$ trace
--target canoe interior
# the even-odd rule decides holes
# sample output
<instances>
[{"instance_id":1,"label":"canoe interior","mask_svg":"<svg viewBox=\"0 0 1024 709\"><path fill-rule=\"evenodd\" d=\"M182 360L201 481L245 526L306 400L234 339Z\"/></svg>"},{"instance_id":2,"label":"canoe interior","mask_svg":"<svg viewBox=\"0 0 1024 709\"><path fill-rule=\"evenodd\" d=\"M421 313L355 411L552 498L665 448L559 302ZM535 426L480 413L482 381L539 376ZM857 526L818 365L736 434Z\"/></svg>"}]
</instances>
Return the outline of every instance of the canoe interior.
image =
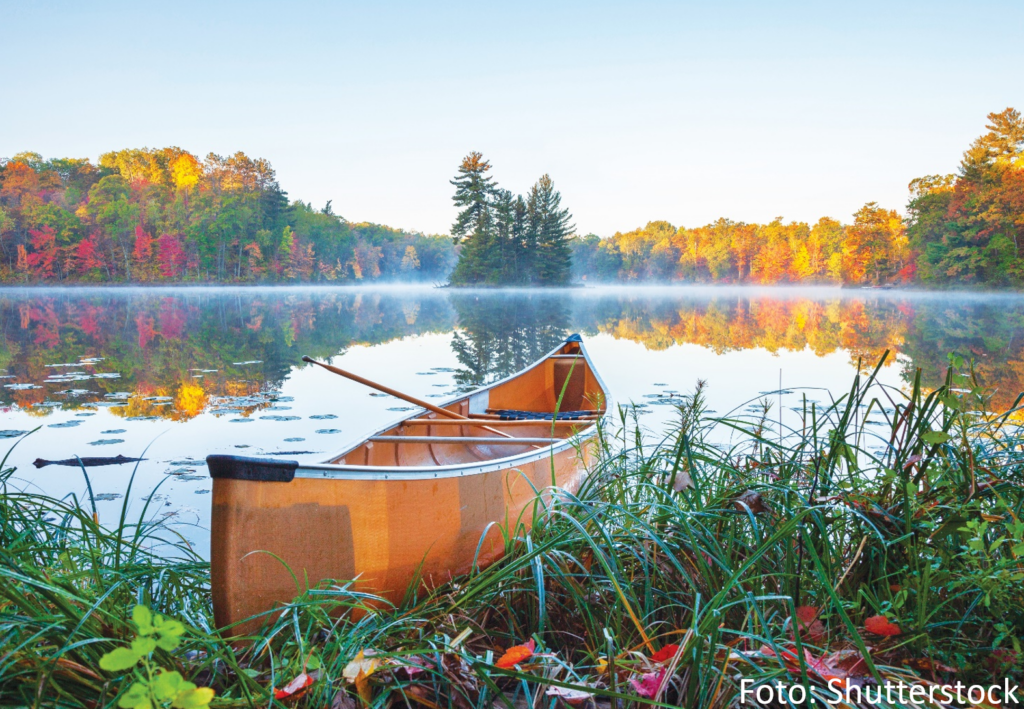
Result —
<instances>
[{"instance_id":1,"label":"canoe interior","mask_svg":"<svg viewBox=\"0 0 1024 709\"><path fill-rule=\"evenodd\" d=\"M211 540L211 585L216 626L243 633L251 632L270 617L256 618L308 589L338 584L398 604L409 592L422 593L458 574L486 566L505 552L507 540L532 526L535 512L549 501L554 487L574 491L581 481L594 445L592 419L567 425L544 422L512 422L495 429L531 439L564 438L585 427L578 445L435 443L377 441L373 446L364 443L332 458L332 462L360 467L338 467L339 477L295 474L296 461L277 463L280 475L267 475L265 461L251 460L261 475L246 476L242 465L232 468L235 474L213 477ZM497 409L538 412L553 412L559 392L566 389L559 411L604 411L608 404L598 376L592 371L578 341L572 338L540 363L508 379L446 405L450 410L470 416ZM421 411L376 436L494 438L497 434L479 426L408 423L430 417ZM394 472L396 466L464 465L457 475L439 475L419 470ZM389 478L361 466L387 466Z\"/></svg>"},{"instance_id":2,"label":"canoe interior","mask_svg":"<svg viewBox=\"0 0 1024 709\"><path fill-rule=\"evenodd\" d=\"M606 404L604 391L577 342L566 342L560 349L533 367L488 388L448 404L444 408L464 416L475 416L496 410L512 410L547 413L555 411L558 397L563 396L558 411L594 411L602 414ZM470 445L460 442L425 443L420 440L401 443L369 440L327 461L332 464L388 467L457 465L490 461L536 450L539 443L513 445L506 443L481 443ZM572 425L552 425L550 421L522 422L508 427L498 423L488 428L481 426L454 426L447 422L436 425L417 423L427 419L445 421L445 417L437 413L415 414L397 425L378 434L383 437L406 436L418 439L427 436L494 439L500 431L518 438L567 438L593 424L593 420L581 420Z\"/></svg>"}]
</instances>

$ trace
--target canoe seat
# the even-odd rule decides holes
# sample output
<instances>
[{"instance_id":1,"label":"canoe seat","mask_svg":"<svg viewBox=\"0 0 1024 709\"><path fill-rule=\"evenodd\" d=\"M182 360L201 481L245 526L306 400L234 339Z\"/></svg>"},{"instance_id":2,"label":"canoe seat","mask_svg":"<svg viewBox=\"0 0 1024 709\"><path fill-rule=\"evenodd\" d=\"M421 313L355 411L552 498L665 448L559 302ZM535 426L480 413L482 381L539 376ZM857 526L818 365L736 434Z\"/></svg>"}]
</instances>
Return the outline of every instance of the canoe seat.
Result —
<instances>
[{"instance_id":1,"label":"canoe seat","mask_svg":"<svg viewBox=\"0 0 1024 709\"><path fill-rule=\"evenodd\" d=\"M488 413L498 414L501 420L544 420L549 421L553 419L555 414L551 412L539 412L515 410L496 409L494 410L488 409ZM572 420L593 417L595 413L594 411L564 411L556 413L559 420Z\"/></svg>"}]
</instances>

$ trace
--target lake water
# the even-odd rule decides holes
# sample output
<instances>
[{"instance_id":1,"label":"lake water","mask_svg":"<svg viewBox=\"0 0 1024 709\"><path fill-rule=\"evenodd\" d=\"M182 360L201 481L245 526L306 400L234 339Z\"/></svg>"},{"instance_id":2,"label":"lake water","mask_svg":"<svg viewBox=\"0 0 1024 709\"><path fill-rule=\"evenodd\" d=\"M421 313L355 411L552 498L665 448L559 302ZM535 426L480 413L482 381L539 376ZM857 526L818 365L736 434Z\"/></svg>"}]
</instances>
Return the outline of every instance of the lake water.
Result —
<instances>
[{"instance_id":1,"label":"lake water","mask_svg":"<svg viewBox=\"0 0 1024 709\"><path fill-rule=\"evenodd\" d=\"M940 384L950 351L975 360L983 382L994 390L994 407L1009 406L1024 387L1024 297L811 289L613 287L552 291L457 291L421 287L254 289L0 289L0 428L8 448L20 433L42 427L19 443L9 457L17 485L85 499L85 478L77 468L53 466L36 469L31 461L86 456L142 456L131 504L136 512L150 495L151 513L168 517L205 554L211 489L203 458L212 452L318 460L411 411L408 404L300 362L303 354L325 360L411 394L436 401L516 371L536 359L574 331L582 334L597 368L619 404L635 403L645 424L655 431L673 416L677 399L705 379L710 407L720 415L747 410L753 400L768 398L782 413L798 407L803 396L823 403L847 391L859 360L871 366L887 348L893 353L880 375L883 384L903 389L920 366L927 385ZM101 519L114 524L133 465L89 469Z\"/></svg>"}]
</instances>

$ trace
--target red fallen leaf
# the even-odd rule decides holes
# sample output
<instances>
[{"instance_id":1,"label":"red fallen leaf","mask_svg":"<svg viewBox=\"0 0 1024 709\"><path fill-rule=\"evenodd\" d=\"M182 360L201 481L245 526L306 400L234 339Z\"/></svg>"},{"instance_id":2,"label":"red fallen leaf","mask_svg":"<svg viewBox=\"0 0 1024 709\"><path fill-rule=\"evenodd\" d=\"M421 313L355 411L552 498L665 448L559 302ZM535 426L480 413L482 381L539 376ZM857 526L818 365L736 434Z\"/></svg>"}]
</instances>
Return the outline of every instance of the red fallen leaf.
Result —
<instances>
[{"instance_id":1,"label":"red fallen leaf","mask_svg":"<svg viewBox=\"0 0 1024 709\"><path fill-rule=\"evenodd\" d=\"M825 658L831 668L844 670L850 677L868 676L870 673L862 655L857 650L849 649L836 651Z\"/></svg>"},{"instance_id":2,"label":"red fallen leaf","mask_svg":"<svg viewBox=\"0 0 1024 709\"><path fill-rule=\"evenodd\" d=\"M663 663L672 659L679 650L679 646L675 644L668 644L651 656L651 660L656 663Z\"/></svg>"},{"instance_id":3,"label":"red fallen leaf","mask_svg":"<svg viewBox=\"0 0 1024 709\"><path fill-rule=\"evenodd\" d=\"M657 672L643 674L639 680L631 678L629 681L632 686L639 696L646 698L652 698L656 696L661 688L667 672L666 668L662 668Z\"/></svg>"},{"instance_id":4,"label":"red fallen leaf","mask_svg":"<svg viewBox=\"0 0 1024 709\"><path fill-rule=\"evenodd\" d=\"M866 619L864 627L868 632L882 636L896 636L901 634L901 631L897 624L891 623L884 615L877 615Z\"/></svg>"},{"instance_id":5,"label":"red fallen leaf","mask_svg":"<svg viewBox=\"0 0 1024 709\"><path fill-rule=\"evenodd\" d=\"M301 673L281 689L274 690L274 697L279 700L291 697L301 690L304 689L314 683L315 679L311 674Z\"/></svg>"},{"instance_id":6,"label":"red fallen leaf","mask_svg":"<svg viewBox=\"0 0 1024 709\"><path fill-rule=\"evenodd\" d=\"M808 606L801 606L796 609L796 618L801 632L807 635L809 639L815 641L825 637L825 628L821 621L816 619L819 612L818 607Z\"/></svg>"},{"instance_id":7,"label":"red fallen leaf","mask_svg":"<svg viewBox=\"0 0 1024 709\"><path fill-rule=\"evenodd\" d=\"M495 667L506 669L510 668L533 655L536 645L535 641L533 639L522 645L518 645L508 649L495 664Z\"/></svg>"},{"instance_id":8,"label":"red fallen leaf","mask_svg":"<svg viewBox=\"0 0 1024 709\"><path fill-rule=\"evenodd\" d=\"M819 613L819 608L812 606L801 606L796 608L796 616L801 624L808 624L814 621Z\"/></svg>"}]
</instances>

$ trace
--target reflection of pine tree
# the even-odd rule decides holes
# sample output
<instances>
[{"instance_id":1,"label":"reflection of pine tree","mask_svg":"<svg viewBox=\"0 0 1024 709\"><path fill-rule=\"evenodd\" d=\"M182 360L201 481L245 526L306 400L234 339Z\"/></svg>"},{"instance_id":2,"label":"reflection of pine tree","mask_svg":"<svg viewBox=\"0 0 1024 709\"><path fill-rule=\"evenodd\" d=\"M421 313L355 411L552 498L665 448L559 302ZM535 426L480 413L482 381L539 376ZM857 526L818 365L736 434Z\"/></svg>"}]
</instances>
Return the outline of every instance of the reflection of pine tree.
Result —
<instances>
[{"instance_id":1,"label":"reflection of pine tree","mask_svg":"<svg viewBox=\"0 0 1024 709\"><path fill-rule=\"evenodd\" d=\"M521 294L498 297L472 297L452 294L451 301L458 315L459 329L454 333L452 347L463 368L455 372L455 380L460 390L467 390L509 376L537 360L552 349L568 335L569 311L567 300L556 297Z\"/></svg>"}]
</instances>

